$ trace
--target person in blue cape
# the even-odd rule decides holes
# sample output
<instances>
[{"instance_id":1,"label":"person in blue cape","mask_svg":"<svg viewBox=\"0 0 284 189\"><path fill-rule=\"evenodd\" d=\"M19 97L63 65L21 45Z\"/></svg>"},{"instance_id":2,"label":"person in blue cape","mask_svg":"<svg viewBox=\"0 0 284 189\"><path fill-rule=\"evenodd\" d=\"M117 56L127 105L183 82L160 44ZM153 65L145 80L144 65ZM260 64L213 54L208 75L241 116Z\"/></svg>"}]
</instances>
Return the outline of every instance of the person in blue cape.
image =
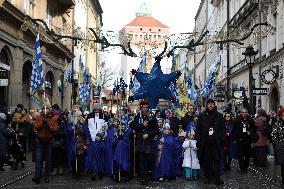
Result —
<instances>
[{"instance_id":1,"label":"person in blue cape","mask_svg":"<svg viewBox=\"0 0 284 189\"><path fill-rule=\"evenodd\" d=\"M125 126L120 125L120 127L118 133L118 141L115 150L114 160L115 162L115 171L114 169L115 175L115 182L123 180L120 178L124 178L126 182L127 180L128 182L130 174L132 166L131 164L130 155L131 148L130 150L131 144L131 138L133 135L133 130L130 128L125 128ZM125 124L126 123L122 124L125 125Z\"/></svg>"},{"instance_id":2,"label":"person in blue cape","mask_svg":"<svg viewBox=\"0 0 284 189\"><path fill-rule=\"evenodd\" d=\"M183 148L182 146L185 139L186 133L183 129L180 129L177 137L175 137L175 154L176 152L175 157L176 157L175 159L176 171L177 177L181 177L182 175L182 171L183 167L182 169L183 157Z\"/></svg>"},{"instance_id":3,"label":"person in blue cape","mask_svg":"<svg viewBox=\"0 0 284 189\"><path fill-rule=\"evenodd\" d=\"M76 150L76 141L74 135L74 130L75 126L77 123L77 117L76 115L78 111L79 113L79 109L77 105L74 105L72 112L69 112L68 115L68 121L67 126L65 129L65 135L67 158L67 167L71 168L72 166L72 161L75 156Z\"/></svg>"},{"instance_id":4,"label":"person in blue cape","mask_svg":"<svg viewBox=\"0 0 284 189\"><path fill-rule=\"evenodd\" d=\"M113 176L113 164L115 152L115 147L114 143L116 140L119 130L118 126L119 124L118 120L115 117L113 120L113 123L110 124L107 130L106 143L106 161L105 174L108 176Z\"/></svg>"},{"instance_id":5,"label":"person in blue cape","mask_svg":"<svg viewBox=\"0 0 284 189\"><path fill-rule=\"evenodd\" d=\"M160 140L164 135L164 120L162 118L158 118L158 122L159 132L155 135L154 140L154 150L153 154L155 158L154 159L154 163L152 172L152 176L153 180L157 180L161 177L158 174L158 157L156 156L160 155L157 153L160 152L161 149L157 149L161 147L161 143Z\"/></svg>"},{"instance_id":6,"label":"person in blue cape","mask_svg":"<svg viewBox=\"0 0 284 189\"><path fill-rule=\"evenodd\" d=\"M87 151L87 169L90 174L91 172L91 176L92 180L97 180L97 177L102 180L105 173L106 153L105 129L105 123L101 109L98 107L94 107L94 108L93 112L89 114L86 120L86 124L88 124L89 133L89 137L91 142Z\"/></svg>"},{"instance_id":7,"label":"person in blue cape","mask_svg":"<svg viewBox=\"0 0 284 189\"><path fill-rule=\"evenodd\" d=\"M175 139L170 128L170 125L167 123L165 126L165 128L163 140L163 147L161 147L161 153L160 158L158 154L158 174L160 178L159 180L162 181L167 179L168 180L172 180L176 179L176 169L175 158L176 153L175 144Z\"/></svg>"}]
</instances>

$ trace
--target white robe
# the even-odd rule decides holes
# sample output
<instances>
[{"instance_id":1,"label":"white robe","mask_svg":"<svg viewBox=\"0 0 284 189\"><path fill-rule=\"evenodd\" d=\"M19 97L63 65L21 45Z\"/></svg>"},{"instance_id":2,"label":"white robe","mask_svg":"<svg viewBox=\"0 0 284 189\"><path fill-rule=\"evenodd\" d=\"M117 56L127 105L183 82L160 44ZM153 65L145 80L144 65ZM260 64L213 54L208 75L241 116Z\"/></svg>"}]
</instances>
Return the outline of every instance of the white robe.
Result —
<instances>
[{"instance_id":1,"label":"white robe","mask_svg":"<svg viewBox=\"0 0 284 189\"><path fill-rule=\"evenodd\" d=\"M105 123L104 119L100 119L99 116L100 115L95 115L95 118L89 118L88 121L88 125L89 131L93 142L94 141L95 141L97 133L101 132L103 127L105 127Z\"/></svg>"},{"instance_id":2,"label":"white robe","mask_svg":"<svg viewBox=\"0 0 284 189\"><path fill-rule=\"evenodd\" d=\"M196 140L192 140L186 139L183 144L182 146L185 151L184 152L183 167L188 167L194 169L200 169L200 166L199 161L197 157L197 153ZM190 144L194 147L193 148L189 148ZM192 159L192 163L191 161Z\"/></svg>"}]
</instances>

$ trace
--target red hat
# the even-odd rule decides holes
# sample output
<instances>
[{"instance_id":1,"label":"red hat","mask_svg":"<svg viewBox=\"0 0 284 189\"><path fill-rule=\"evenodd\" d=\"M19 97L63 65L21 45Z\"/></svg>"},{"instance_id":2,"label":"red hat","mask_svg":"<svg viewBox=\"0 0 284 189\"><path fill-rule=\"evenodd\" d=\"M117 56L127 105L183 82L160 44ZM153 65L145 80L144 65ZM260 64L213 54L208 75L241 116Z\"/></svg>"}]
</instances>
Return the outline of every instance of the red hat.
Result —
<instances>
[{"instance_id":1,"label":"red hat","mask_svg":"<svg viewBox=\"0 0 284 189\"><path fill-rule=\"evenodd\" d=\"M140 106L147 105L149 104L148 101L143 99L143 100L140 101Z\"/></svg>"},{"instance_id":2,"label":"red hat","mask_svg":"<svg viewBox=\"0 0 284 189\"><path fill-rule=\"evenodd\" d=\"M284 108L280 108L278 111L278 116L280 117L283 112L284 114Z\"/></svg>"}]
</instances>

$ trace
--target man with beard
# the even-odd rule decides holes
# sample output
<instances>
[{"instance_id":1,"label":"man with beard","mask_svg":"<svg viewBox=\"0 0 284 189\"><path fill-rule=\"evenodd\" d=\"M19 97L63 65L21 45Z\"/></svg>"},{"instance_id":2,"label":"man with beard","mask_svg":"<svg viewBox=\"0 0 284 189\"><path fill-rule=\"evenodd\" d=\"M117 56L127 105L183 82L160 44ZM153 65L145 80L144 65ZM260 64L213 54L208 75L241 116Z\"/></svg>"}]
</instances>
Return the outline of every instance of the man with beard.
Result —
<instances>
[{"instance_id":1,"label":"man with beard","mask_svg":"<svg viewBox=\"0 0 284 189\"><path fill-rule=\"evenodd\" d=\"M154 138L158 131L157 121L155 117L153 116L149 116L148 103L147 101L141 101L140 104L140 109L141 107L140 113L136 115L133 122L131 128L133 128L136 134L136 148L138 152L139 166L140 171L142 179L142 185L147 185L150 178L151 172L153 165L153 152Z\"/></svg>"},{"instance_id":2,"label":"man with beard","mask_svg":"<svg viewBox=\"0 0 284 189\"><path fill-rule=\"evenodd\" d=\"M223 115L218 112L213 99L208 99L206 103L206 110L200 114L198 118L196 130L196 136L198 151L199 159L202 163L205 175L205 179L204 184L210 184L211 178L214 177L215 181L215 185L221 185L224 183L221 179L220 161L222 161L221 152L223 150L224 136L224 124Z\"/></svg>"},{"instance_id":3,"label":"man with beard","mask_svg":"<svg viewBox=\"0 0 284 189\"><path fill-rule=\"evenodd\" d=\"M232 132L233 142L238 145L239 157L239 164L241 171L242 175L243 174L247 173L248 166L249 166L251 151L251 146L254 137L252 136L258 136L256 135L255 134L256 130L254 122L254 120L249 116L248 111L246 108L241 108L240 112L240 116L237 117L234 123L234 127ZM256 139L254 139L254 140L258 140Z\"/></svg>"}]
</instances>

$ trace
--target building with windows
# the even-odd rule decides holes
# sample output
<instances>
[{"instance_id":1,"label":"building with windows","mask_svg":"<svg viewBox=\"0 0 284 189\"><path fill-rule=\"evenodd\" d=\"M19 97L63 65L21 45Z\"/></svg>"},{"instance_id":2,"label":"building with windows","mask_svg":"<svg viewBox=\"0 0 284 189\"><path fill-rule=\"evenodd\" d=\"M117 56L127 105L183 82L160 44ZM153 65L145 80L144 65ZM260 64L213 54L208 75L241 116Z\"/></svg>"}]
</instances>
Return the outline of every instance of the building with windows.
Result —
<instances>
[{"instance_id":1,"label":"building with windows","mask_svg":"<svg viewBox=\"0 0 284 189\"><path fill-rule=\"evenodd\" d=\"M196 21L195 32L201 33L208 30L211 38L215 40L239 39L249 33L255 24L267 22L270 26L258 26L252 34L243 41L244 45L239 45L235 43L227 43L222 46L215 44L206 43L202 46L196 47L194 55L195 69L194 67L195 82L202 85L207 78L208 72L217 59L221 60L221 67L219 75L219 84L224 86L226 90L226 101L217 103L219 108L223 109L228 102L232 103L237 109L240 104L236 103L237 99L234 94L240 90L240 87L244 87L246 91L246 95L253 100L253 105L262 107L267 111L271 110L276 111L279 105L283 105L284 101L283 72L284 35L283 18L284 2L280 0L260 0L256 1L246 0L233 1L227 0L202 0L196 16ZM252 78L249 78L249 70L243 54L247 46L253 46L258 53L255 58L252 70L253 74ZM249 97L249 87L256 88L264 88L268 90L268 95L255 95ZM252 86L249 86L249 80L252 80ZM273 81L269 85L267 80Z\"/></svg>"},{"instance_id":2,"label":"building with windows","mask_svg":"<svg viewBox=\"0 0 284 189\"><path fill-rule=\"evenodd\" d=\"M0 109L13 108L19 103L23 104L26 108L31 109L38 108L34 103L30 101L30 97L29 90L35 42L37 33L32 27L25 31L21 27L24 22L26 17L36 18L44 20L54 31L64 34L72 29L74 0L62 0L58 1L46 0L0 0L0 82ZM65 62L72 62L74 57L72 50L72 41L58 41L58 42L47 40L50 36L41 32L41 48L44 71L44 75L47 86L47 94L51 103L56 104L64 108L69 108L71 104L71 86L66 86L61 94L58 89L58 83L63 80L63 68Z\"/></svg>"},{"instance_id":3,"label":"building with windows","mask_svg":"<svg viewBox=\"0 0 284 189\"><path fill-rule=\"evenodd\" d=\"M139 56L135 58L122 55L121 64L121 68L123 72L123 77L129 84L129 74L132 69L138 69L139 63L143 56L145 52L147 53L146 70L144 71L149 71L152 67L154 60L154 56L158 55L153 52L162 52L164 47L164 43L165 39L169 36L170 32L170 28L153 17L151 10L147 3L143 1L140 6L138 11L136 13L136 17L129 23L122 28L120 32L121 34L126 35L131 39L131 48Z\"/></svg>"},{"instance_id":4,"label":"building with windows","mask_svg":"<svg viewBox=\"0 0 284 189\"><path fill-rule=\"evenodd\" d=\"M103 24L102 19L102 15L103 11L101 6L99 0L76 0L76 4L74 8L74 19L73 23L74 33L75 36L77 31L80 31L80 35L85 37L91 35L89 28L92 28L99 33L100 30ZM101 45L93 43L79 43L74 46L74 53L75 57L74 60L74 70L77 74L79 71L79 60L81 55L81 57L84 65L87 72L89 76L89 80L92 84L96 84L98 75L97 73L98 69L101 59L100 55ZM78 83L76 82L73 87L73 100L75 103L78 99ZM79 78L75 76L76 79Z\"/></svg>"}]
</instances>

